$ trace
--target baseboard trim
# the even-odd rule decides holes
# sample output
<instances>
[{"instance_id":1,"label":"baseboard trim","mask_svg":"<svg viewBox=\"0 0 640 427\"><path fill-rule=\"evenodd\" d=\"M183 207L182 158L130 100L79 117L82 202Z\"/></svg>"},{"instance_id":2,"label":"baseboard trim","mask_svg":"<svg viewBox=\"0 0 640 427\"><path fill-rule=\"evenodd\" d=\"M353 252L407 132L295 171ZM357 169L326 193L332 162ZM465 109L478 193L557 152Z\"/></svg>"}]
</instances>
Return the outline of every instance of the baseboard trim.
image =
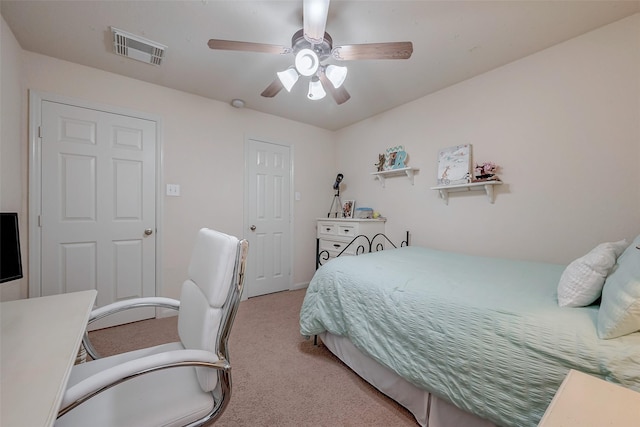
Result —
<instances>
[{"instance_id":1,"label":"baseboard trim","mask_svg":"<svg viewBox=\"0 0 640 427\"><path fill-rule=\"evenodd\" d=\"M178 314L178 310L175 310L167 308L159 307L160 308L156 308L156 318L164 318L168 317L177 316Z\"/></svg>"},{"instance_id":2,"label":"baseboard trim","mask_svg":"<svg viewBox=\"0 0 640 427\"><path fill-rule=\"evenodd\" d=\"M308 287L309 286L309 282L302 282L304 283L295 284L289 289L290 291L304 289Z\"/></svg>"}]
</instances>

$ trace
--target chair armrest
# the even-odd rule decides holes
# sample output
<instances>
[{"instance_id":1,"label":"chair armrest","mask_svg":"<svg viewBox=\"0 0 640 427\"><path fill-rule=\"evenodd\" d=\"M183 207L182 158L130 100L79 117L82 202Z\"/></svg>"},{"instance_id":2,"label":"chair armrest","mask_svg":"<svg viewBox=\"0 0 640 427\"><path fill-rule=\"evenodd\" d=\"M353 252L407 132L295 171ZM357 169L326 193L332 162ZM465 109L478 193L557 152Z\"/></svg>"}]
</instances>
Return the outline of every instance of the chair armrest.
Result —
<instances>
[{"instance_id":1,"label":"chair armrest","mask_svg":"<svg viewBox=\"0 0 640 427\"><path fill-rule=\"evenodd\" d=\"M93 310L90 314L89 323L91 323L105 317L121 311L143 307L161 307L179 310L180 305L180 301L174 299L163 297L147 297L143 298L135 298L119 301Z\"/></svg>"},{"instance_id":2,"label":"chair armrest","mask_svg":"<svg viewBox=\"0 0 640 427\"><path fill-rule=\"evenodd\" d=\"M135 298L119 301L93 310L89 315L88 325L98 320L113 314L130 309L145 307L161 307L178 310L180 306L180 301L174 299L163 297L146 297L142 298ZM91 342L86 331L82 341L84 347L89 355L95 360L101 357Z\"/></svg>"},{"instance_id":3,"label":"chair armrest","mask_svg":"<svg viewBox=\"0 0 640 427\"><path fill-rule=\"evenodd\" d=\"M228 371L232 368L227 360L205 350L176 350L152 355L129 361L113 367L106 369L87 378L67 389L63 397L58 417L63 415L90 398L118 384L141 375L168 368L188 366L199 366Z\"/></svg>"}]
</instances>

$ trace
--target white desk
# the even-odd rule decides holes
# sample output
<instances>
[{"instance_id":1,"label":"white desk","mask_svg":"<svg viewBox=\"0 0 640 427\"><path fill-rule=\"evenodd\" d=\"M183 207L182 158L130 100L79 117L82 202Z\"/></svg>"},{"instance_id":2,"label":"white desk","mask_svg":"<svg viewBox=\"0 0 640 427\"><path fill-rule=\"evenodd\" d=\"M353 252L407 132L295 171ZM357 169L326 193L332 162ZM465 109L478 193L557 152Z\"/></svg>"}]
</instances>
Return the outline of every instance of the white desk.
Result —
<instances>
[{"instance_id":1,"label":"white desk","mask_svg":"<svg viewBox=\"0 0 640 427\"><path fill-rule=\"evenodd\" d=\"M91 290L44 297L6 302L0 304L1 347L0 354L0 424L4 427L14 427L27 426L33 427L52 426L56 419L62 397L84 333L90 312L93 307L97 292Z\"/></svg>"},{"instance_id":2,"label":"white desk","mask_svg":"<svg viewBox=\"0 0 640 427\"><path fill-rule=\"evenodd\" d=\"M617 427L637 427L640 423L640 393L571 369L561 385L540 422L538 427L602 427L606 426Z\"/></svg>"}]
</instances>

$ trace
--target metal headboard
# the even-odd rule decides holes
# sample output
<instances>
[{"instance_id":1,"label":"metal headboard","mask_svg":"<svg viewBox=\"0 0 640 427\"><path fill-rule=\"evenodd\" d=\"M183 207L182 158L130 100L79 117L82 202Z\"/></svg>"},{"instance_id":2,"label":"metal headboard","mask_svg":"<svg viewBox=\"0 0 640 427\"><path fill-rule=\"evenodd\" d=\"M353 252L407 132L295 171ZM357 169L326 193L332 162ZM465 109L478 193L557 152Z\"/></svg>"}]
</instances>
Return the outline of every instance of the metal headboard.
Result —
<instances>
[{"instance_id":1,"label":"metal headboard","mask_svg":"<svg viewBox=\"0 0 640 427\"><path fill-rule=\"evenodd\" d=\"M355 247L355 255L359 255L384 250L385 241L387 242L394 248L399 247L391 241L384 233L379 233L370 238L367 236L362 234L355 237L336 255L336 258L341 256L350 247ZM328 250L320 250L320 239L317 239L316 248L316 270L331 258ZM409 231L407 231L405 240L402 241L399 246L402 247L409 246Z\"/></svg>"}]
</instances>

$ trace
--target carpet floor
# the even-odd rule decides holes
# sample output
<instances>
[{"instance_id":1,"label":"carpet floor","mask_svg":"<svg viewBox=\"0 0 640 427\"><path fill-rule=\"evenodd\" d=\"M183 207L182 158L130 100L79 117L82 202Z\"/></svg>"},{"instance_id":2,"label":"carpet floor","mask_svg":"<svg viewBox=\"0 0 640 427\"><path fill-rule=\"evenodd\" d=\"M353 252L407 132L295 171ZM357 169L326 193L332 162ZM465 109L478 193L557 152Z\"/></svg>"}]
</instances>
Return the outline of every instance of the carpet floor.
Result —
<instances>
[{"instance_id":1,"label":"carpet floor","mask_svg":"<svg viewBox=\"0 0 640 427\"><path fill-rule=\"evenodd\" d=\"M299 334L299 312L305 293L304 289L256 297L241 302L229 342L233 392L230 404L215 426L280 426L284 427L319 426L417 426L416 421L407 410L375 389L346 366L321 344L315 347L312 340L306 340ZM178 340L176 328L177 316L138 322L92 332L90 336L97 350L104 356Z\"/></svg>"}]
</instances>

